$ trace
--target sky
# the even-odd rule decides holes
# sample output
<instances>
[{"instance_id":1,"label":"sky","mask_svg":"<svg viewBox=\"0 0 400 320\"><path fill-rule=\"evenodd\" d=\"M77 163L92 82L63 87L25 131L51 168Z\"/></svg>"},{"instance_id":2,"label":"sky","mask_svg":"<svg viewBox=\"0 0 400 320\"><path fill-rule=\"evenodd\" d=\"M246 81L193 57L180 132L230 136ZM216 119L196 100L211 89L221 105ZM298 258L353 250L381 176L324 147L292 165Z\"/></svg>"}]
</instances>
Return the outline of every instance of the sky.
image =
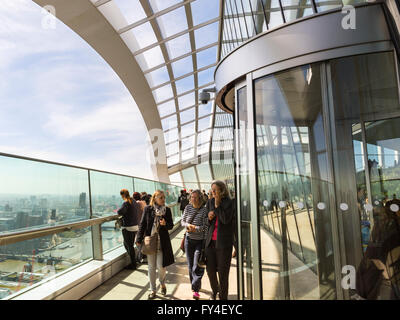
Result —
<instances>
[{"instance_id":1,"label":"sky","mask_svg":"<svg viewBox=\"0 0 400 320\"><path fill-rule=\"evenodd\" d=\"M57 21L54 29L41 27L45 15L41 8L30 0L1 0L0 17L0 152L59 162L146 178L154 179L146 154L148 134L142 117L134 100L120 79L101 57L81 38L61 22Z\"/></svg>"}]
</instances>

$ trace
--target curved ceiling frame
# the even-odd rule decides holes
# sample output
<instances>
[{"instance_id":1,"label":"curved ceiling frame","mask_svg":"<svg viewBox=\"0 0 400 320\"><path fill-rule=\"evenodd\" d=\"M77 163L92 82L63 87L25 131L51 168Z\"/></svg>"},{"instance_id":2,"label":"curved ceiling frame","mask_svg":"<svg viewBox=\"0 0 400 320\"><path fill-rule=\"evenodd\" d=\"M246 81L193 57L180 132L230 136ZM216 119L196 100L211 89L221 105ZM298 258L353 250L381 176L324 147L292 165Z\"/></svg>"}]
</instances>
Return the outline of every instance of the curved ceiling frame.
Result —
<instances>
[{"instance_id":1,"label":"curved ceiling frame","mask_svg":"<svg viewBox=\"0 0 400 320\"><path fill-rule=\"evenodd\" d=\"M32 0L41 6L51 5L56 8L56 16L84 39L105 59L120 77L134 98L143 117L148 130L159 128L165 133L157 145L157 151L153 145L154 156L161 154L166 157L155 157L162 162L157 164L153 171L161 181L169 182L168 169L185 161L191 161L182 157L182 152L188 152L182 149L182 141L181 126L194 121L195 125L194 131L195 139L193 149L193 158L198 158L198 144L197 133L199 129L199 121L207 115L214 117L215 109L215 104L212 100L210 110L199 117L199 107L198 94L200 90L207 87L214 86L214 79L199 86L199 72L210 70L217 65L217 55L214 62L198 69L197 53L216 47L219 56L219 33L217 41L207 43L201 47L196 46L195 31L213 24L220 24L221 19L220 12L216 12L214 17L194 26L192 4L198 0L183 0L171 6L159 11L151 5L149 0L136 0L143 9L145 17L129 25L122 12L114 0L72 0L68 1L56 0ZM157 18L174 11L183 8L185 12L187 25L186 29L163 38L163 27ZM145 23L149 23L157 41L148 45L140 47L135 38L134 51L122 36ZM170 57L166 43L187 33L190 43L190 51L172 59ZM145 67L137 60L138 56L159 46L164 61L156 66ZM191 72L175 77L172 64L191 56L192 63ZM152 77L151 72L166 68L169 80L155 86L148 77ZM179 158L176 158L176 150L167 150L165 142L170 139L165 136L168 132L177 127L178 135L170 141L178 142ZM120 52L113 53L113 43L119 42L118 51L124 46L124 58L130 61L131 68L122 68L116 60L120 59ZM189 77L193 77L193 87L178 94L176 82ZM156 102L155 90L162 89L169 90L170 86L173 97ZM188 94L194 94L194 104L183 107L179 105L179 98ZM172 107L172 100L175 106L174 112L168 108L167 113L160 116L159 106L168 101ZM176 116L176 127L164 128L162 120L168 121L168 116ZM194 118L190 121L181 119L181 113L193 108ZM201 145L208 143L211 149L212 134L206 143L202 140ZM102 36L98 28L108 29ZM110 36L111 32L113 40L106 39L104 35ZM213 119L207 127L212 130ZM169 163L168 156L176 162ZM108 7L106 15L102 9ZM140 90L136 84L141 81ZM119 12L112 12L112 17L108 14L113 10ZM84 16L87 21L82 21Z\"/></svg>"},{"instance_id":2,"label":"curved ceiling frame","mask_svg":"<svg viewBox=\"0 0 400 320\"><path fill-rule=\"evenodd\" d=\"M55 16L83 39L104 59L120 78L134 99L142 115L147 129L149 133L153 130L162 128L161 121L152 92L140 67L127 45L111 25L94 5L90 0L31 0L42 7L51 6L55 8ZM170 183L168 172L164 137L161 133L158 137L157 143L152 143L153 153L152 157L156 160L151 162L153 174L161 182Z\"/></svg>"}]
</instances>

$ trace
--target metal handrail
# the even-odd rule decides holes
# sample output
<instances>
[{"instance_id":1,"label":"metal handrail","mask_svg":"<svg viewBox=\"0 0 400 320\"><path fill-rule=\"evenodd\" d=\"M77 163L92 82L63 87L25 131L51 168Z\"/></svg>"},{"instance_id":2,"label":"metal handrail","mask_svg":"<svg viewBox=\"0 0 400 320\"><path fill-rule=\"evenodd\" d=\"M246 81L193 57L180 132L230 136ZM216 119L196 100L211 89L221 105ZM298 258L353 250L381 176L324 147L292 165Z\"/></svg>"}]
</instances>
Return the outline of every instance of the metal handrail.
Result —
<instances>
[{"instance_id":1,"label":"metal handrail","mask_svg":"<svg viewBox=\"0 0 400 320\"><path fill-rule=\"evenodd\" d=\"M117 220L119 215L112 215L105 217L97 217L90 219L77 222L71 223L48 227L35 229L35 230L22 231L18 232L8 233L0 236L0 246L6 245L33 239L60 233L77 229L81 229L111 221ZM178 203L175 203L167 206L170 208L172 208L178 205Z\"/></svg>"},{"instance_id":2,"label":"metal handrail","mask_svg":"<svg viewBox=\"0 0 400 320\"><path fill-rule=\"evenodd\" d=\"M110 216L90 219L77 222L48 227L35 229L36 230L23 231L5 234L6 235L0 235L0 246L37 238L43 237L49 235L60 233L76 229L80 229L95 225L101 224L105 222L116 220L118 217L118 215L114 215Z\"/></svg>"}]
</instances>

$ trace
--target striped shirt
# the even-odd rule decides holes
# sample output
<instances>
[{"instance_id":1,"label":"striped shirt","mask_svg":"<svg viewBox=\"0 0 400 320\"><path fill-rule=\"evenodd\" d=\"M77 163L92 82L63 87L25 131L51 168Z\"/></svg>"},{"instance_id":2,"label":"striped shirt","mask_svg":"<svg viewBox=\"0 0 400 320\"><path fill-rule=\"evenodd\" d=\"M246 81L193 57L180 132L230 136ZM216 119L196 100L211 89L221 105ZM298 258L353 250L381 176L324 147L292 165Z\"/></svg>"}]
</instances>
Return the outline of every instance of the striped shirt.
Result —
<instances>
[{"instance_id":1,"label":"striped shirt","mask_svg":"<svg viewBox=\"0 0 400 320\"><path fill-rule=\"evenodd\" d=\"M186 228L190 223L196 226L196 232L187 232L186 234L190 239L195 240L201 240L205 239L208 231L208 215L207 208L203 207L196 209L189 203L185 208L181 221L181 225Z\"/></svg>"}]
</instances>

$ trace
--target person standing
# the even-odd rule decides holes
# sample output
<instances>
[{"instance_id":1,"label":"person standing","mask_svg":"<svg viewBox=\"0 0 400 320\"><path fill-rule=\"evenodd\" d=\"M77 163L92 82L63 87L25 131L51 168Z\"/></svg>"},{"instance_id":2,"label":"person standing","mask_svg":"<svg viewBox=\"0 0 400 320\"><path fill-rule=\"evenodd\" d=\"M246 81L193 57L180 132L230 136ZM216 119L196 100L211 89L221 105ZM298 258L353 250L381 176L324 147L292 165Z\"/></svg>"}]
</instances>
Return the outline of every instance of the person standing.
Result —
<instances>
[{"instance_id":1,"label":"person standing","mask_svg":"<svg viewBox=\"0 0 400 320\"><path fill-rule=\"evenodd\" d=\"M227 300L228 296L229 273L231 264L233 241L233 233L235 214L233 201L230 199L228 190L224 182L217 180L212 182L212 188L213 198L207 202L208 222L209 226L206 240L205 249L207 263L206 267L212 290L212 295L210 299L215 300L218 292L220 300Z\"/></svg>"},{"instance_id":2,"label":"person standing","mask_svg":"<svg viewBox=\"0 0 400 320\"><path fill-rule=\"evenodd\" d=\"M182 189L184 190L181 190L181 194L178 198L178 201L176 202L180 203L180 208L181 214L182 216L185 209L189 202L188 195L186 191L186 189Z\"/></svg>"},{"instance_id":3,"label":"person standing","mask_svg":"<svg viewBox=\"0 0 400 320\"><path fill-rule=\"evenodd\" d=\"M140 224L143 214L145 206L146 208L146 203L142 198L140 193L138 192L134 192L133 197L133 198L136 202L138 205L138 210L139 214L138 220L138 224ZM138 247L137 260L138 263L142 263L142 262L146 261L146 255L143 255L141 251L141 247Z\"/></svg>"},{"instance_id":4,"label":"person standing","mask_svg":"<svg viewBox=\"0 0 400 320\"><path fill-rule=\"evenodd\" d=\"M139 226L139 230L136 243L139 248L143 242L145 236L157 234L157 249L156 253L147 255L148 267L148 274L151 292L148 296L148 299L154 299L156 296L156 272L158 268L158 275L161 286L161 293L165 296L167 292L165 284L166 274L166 267L174 263L174 257L170 238L168 230L172 229L174 225L173 223L171 210L165 204L165 196L164 192L160 190L156 190L150 200L150 205L145 207L142 219Z\"/></svg>"},{"instance_id":5,"label":"person standing","mask_svg":"<svg viewBox=\"0 0 400 320\"><path fill-rule=\"evenodd\" d=\"M191 194L191 203L187 205L182 216L181 225L186 228L187 231L185 241L185 250L187 259L189 275L194 299L198 300L200 296L199 292L201 288L201 282L205 269L197 265L203 246L206 235L207 235L208 223L207 209L203 205L202 193L198 190L194 190Z\"/></svg>"},{"instance_id":6,"label":"person standing","mask_svg":"<svg viewBox=\"0 0 400 320\"><path fill-rule=\"evenodd\" d=\"M205 190L202 190L202 197L203 203L205 206L208 200L208 196Z\"/></svg>"},{"instance_id":7,"label":"person standing","mask_svg":"<svg viewBox=\"0 0 400 320\"><path fill-rule=\"evenodd\" d=\"M131 260L131 264L127 266L127 269L136 270L136 258L134 244L136 234L138 230L138 226L139 218L136 210L135 209L136 202L131 198L128 189L123 189L119 191L121 196L124 201L117 213L122 216L122 233L124 241L124 246Z\"/></svg>"}]
</instances>

